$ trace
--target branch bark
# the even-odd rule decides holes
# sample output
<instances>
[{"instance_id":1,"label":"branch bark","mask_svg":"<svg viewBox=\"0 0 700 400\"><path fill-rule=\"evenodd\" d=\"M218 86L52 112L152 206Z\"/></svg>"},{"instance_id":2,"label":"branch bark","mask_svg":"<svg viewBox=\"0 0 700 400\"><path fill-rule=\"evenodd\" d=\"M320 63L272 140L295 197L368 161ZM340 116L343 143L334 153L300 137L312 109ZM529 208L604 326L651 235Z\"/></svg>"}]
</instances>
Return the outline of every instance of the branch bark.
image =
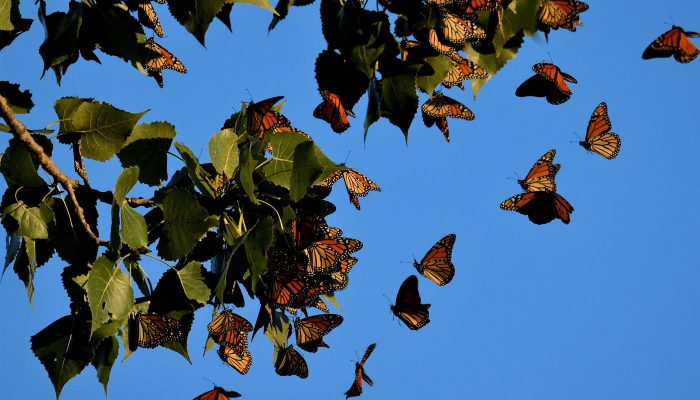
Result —
<instances>
[{"instance_id":1,"label":"branch bark","mask_svg":"<svg viewBox=\"0 0 700 400\"><path fill-rule=\"evenodd\" d=\"M42 148L33 138L28 130L17 118L4 97L0 95L0 115L11 129L13 135L22 142L29 151L36 156L39 163L45 171L55 179L64 189L68 194L80 222L89 237L98 244L104 243L95 234L86 219L83 209L79 203L75 193L75 188L80 186L79 182L67 176L61 171L50 157L46 155Z\"/></svg>"}]
</instances>

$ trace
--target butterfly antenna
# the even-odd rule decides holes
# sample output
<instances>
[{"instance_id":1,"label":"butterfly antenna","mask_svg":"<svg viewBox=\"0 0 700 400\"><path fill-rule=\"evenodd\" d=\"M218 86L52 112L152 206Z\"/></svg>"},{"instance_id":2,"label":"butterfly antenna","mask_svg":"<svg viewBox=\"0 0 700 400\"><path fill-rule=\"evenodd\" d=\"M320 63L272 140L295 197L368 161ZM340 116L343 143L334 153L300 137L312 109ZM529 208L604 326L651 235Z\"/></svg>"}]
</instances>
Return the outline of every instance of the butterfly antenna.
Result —
<instances>
[{"instance_id":1,"label":"butterfly antenna","mask_svg":"<svg viewBox=\"0 0 700 400\"><path fill-rule=\"evenodd\" d=\"M246 88L245 91L248 93L251 100L252 103L253 101L253 96L249 89Z\"/></svg>"},{"instance_id":2,"label":"butterfly antenna","mask_svg":"<svg viewBox=\"0 0 700 400\"><path fill-rule=\"evenodd\" d=\"M384 298L385 297L391 306L392 305L394 304L390 302L392 301L384 294L382 294Z\"/></svg>"},{"instance_id":3,"label":"butterfly antenna","mask_svg":"<svg viewBox=\"0 0 700 400\"><path fill-rule=\"evenodd\" d=\"M349 149L345 159L341 164L341 165L345 166L348 159L350 155L350 151Z\"/></svg>"},{"instance_id":4,"label":"butterfly antenna","mask_svg":"<svg viewBox=\"0 0 700 400\"><path fill-rule=\"evenodd\" d=\"M547 52L548 56L549 54L550 61L553 65L553 61L552 56L550 52Z\"/></svg>"},{"instance_id":5,"label":"butterfly antenna","mask_svg":"<svg viewBox=\"0 0 700 400\"><path fill-rule=\"evenodd\" d=\"M205 377L202 377L202 380L203 378L206 382L207 381L215 386L217 386L217 384L209 379Z\"/></svg>"},{"instance_id":6,"label":"butterfly antenna","mask_svg":"<svg viewBox=\"0 0 700 400\"><path fill-rule=\"evenodd\" d=\"M580 136L575 132L572 132L572 134L576 136L577 140L573 140L569 141L569 143L573 143L577 141L581 141L582 140Z\"/></svg>"}]
</instances>

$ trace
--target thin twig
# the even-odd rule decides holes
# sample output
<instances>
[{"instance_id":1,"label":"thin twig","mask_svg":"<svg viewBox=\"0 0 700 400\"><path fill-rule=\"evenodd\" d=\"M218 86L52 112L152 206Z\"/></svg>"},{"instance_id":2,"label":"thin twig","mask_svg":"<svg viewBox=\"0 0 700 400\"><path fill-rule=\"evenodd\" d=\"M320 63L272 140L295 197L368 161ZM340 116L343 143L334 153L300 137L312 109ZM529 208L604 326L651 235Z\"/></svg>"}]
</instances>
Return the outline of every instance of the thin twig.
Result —
<instances>
[{"instance_id":1,"label":"thin twig","mask_svg":"<svg viewBox=\"0 0 700 400\"><path fill-rule=\"evenodd\" d=\"M61 171L50 157L46 155L43 149L33 138L27 129L17 118L4 97L0 94L0 115L11 129L13 135L24 144L27 149L36 157L39 163L45 171L53 177L67 192L80 222L83 226L88 236L99 245L103 242L95 234L87 221L82 207L79 203L75 193L75 189L80 186L79 182L67 176Z\"/></svg>"},{"instance_id":2,"label":"thin twig","mask_svg":"<svg viewBox=\"0 0 700 400\"><path fill-rule=\"evenodd\" d=\"M86 187L90 187L86 170L81 152L80 144L78 140L75 140L72 144L73 155L74 161L74 168L77 174L82 178L84 183Z\"/></svg>"}]
</instances>

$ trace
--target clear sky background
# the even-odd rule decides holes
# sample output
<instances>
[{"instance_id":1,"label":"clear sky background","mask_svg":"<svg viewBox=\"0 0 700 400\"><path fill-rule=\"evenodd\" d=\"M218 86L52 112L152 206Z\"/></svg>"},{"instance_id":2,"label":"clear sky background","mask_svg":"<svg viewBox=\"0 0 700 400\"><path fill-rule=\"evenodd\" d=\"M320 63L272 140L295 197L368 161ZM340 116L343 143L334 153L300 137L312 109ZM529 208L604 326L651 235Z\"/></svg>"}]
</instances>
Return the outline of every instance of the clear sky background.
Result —
<instances>
[{"instance_id":1,"label":"clear sky background","mask_svg":"<svg viewBox=\"0 0 700 400\"><path fill-rule=\"evenodd\" d=\"M349 203L341 182L331 196L339 210L327 220L364 244L346 290L337 294L345 321L325 339L332 348L306 355L311 375L306 380L277 376L272 366L272 345L262 334L250 344L254 360L250 374L242 376L221 362L214 351L202 356L211 307L198 310L189 342L192 365L167 348L142 349L112 369L109 399L190 399L213 386L205 378L252 399L341 399L353 380L354 361L372 341L379 344L365 368L376 384L363 392L364 399L476 399L483 400L700 399L700 217L697 211L698 183L700 60L683 65L672 59L641 60L643 49L674 22L688 30L700 31L700 2L690 1L591 1L578 32L554 31L547 45L543 36L528 38L515 59L490 81L474 102L470 89L447 92L474 110L476 121L450 120L451 143L447 144L437 128L424 128L419 113L411 126L408 147L399 129L384 120L371 127L366 146L361 135L367 97L356 106L351 128L340 136L310 114L319 101L313 70L315 57L324 47L317 4L295 9L268 35L269 11L238 4L232 14L233 34L216 20L207 35L205 49L170 16L165 7L156 5L167 36L159 42L176 54L188 68L186 76L165 70L165 90L117 58L102 56L103 65L81 61L71 67L59 88L51 72L40 80L42 63L37 51L44 34L39 22L0 53L0 79L19 83L34 94L35 109L20 119L31 128L42 127L56 119L52 103L61 96L93 97L132 112L151 109L140 122L167 120L176 125L177 138L207 161L207 140L242 102L284 94L287 101L283 111L292 123L310 134L335 162L345 161L378 183L383 190L363 198L360 213ZM36 271L34 307L29 305L23 285L9 269L0 285L0 398L49 399L54 392L45 370L30 350L29 337L68 312L68 299L60 283L61 261L56 259ZM423 256L433 243L448 233L458 234L453 256L457 276L444 288L420 277L419 288L425 303L432 303L430 324L415 333L393 319L385 295L393 300L402 281L416 270L406 262ZM523 177L538 157L551 148L557 148L558 190L575 208L569 226L557 220L543 226L533 225L521 214L499 210L500 202L520 191L513 174ZM516 98L514 89L532 74L531 65L551 58L554 62L578 80L568 103L554 107L541 98ZM613 128L622 138L621 154L613 161L586 152L577 143L596 104L607 101ZM61 399L100 399L104 394L91 365L64 387ZM114 159L107 166L88 161L87 168L93 183L110 190L119 169ZM145 262L151 277L162 274L162 264ZM254 304L240 312L253 322L258 309ZM67 149L60 148L62 167L71 172ZM33 2L24 2L24 17L36 16ZM104 235L109 229L106 219L99 227Z\"/></svg>"}]
</instances>

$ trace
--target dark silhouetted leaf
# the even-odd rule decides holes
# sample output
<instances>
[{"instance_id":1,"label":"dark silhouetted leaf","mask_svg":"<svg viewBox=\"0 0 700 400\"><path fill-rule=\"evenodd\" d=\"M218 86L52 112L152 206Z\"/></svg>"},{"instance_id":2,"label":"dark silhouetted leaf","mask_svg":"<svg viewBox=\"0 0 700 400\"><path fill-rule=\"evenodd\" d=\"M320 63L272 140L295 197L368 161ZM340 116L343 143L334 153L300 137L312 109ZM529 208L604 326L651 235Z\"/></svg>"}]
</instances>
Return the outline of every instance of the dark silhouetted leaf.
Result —
<instances>
[{"instance_id":1,"label":"dark silhouetted leaf","mask_svg":"<svg viewBox=\"0 0 700 400\"><path fill-rule=\"evenodd\" d=\"M434 92L436 86L439 85L453 67L453 65L449 57L442 55L431 57L424 58L424 64L419 68L416 80L416 85L426 93L431 94Z\"/></svg>"},{"instance_id":2,"label":"dark silhouetted leaf","mask_svg":"<svg viewBox=\"0 0 700 400\"><path fill-rule=\"evenodd\" d=\"M123 167L139 166L139 181L151 186L159 186L168 177L167 166L167 153L176 134L174 126L167 122L151 122L153 123L140 124L136 125L127 139L122 149L117 154Z\"/></svg>"},{"instance_id":3,"label":"dark silhouetted leaf","mask_svg":"<svg viewBox=\"0 0 700 400\"><path fill-rule=\"evenodd\" d=\"M119 349L119 345L116 337L111 336L102 340L98 345L92 360L92 364L97 373L98 380L103 384L105 395L107 394L107 387L109 380L111 370L118 355Z\"/></svg>"},{"instance_id":4,"label":"dark silhouetted leaf","mask_svg":"<svg viewBox=\"0 0 700 400\"><path fill-rule=\"evenodd\" d=\"M250 269L244 275L244 279L251 281L251 286L253 293L259 293L264 287L261 276L267 271L267 253L272 243L274 221L272 217L268 216L259 221L249 234L247 239L244 243L245 252Z\"/></svg>"},{"instance_id":5,"label":"dark silhouetted leaf","mask_svg":"<svg viewBox=\"0 0 700 400\"><path fill-rule=\"evenodd\" d=\"M0 81L0 95L4 97L8 102L11 108L15 114L24 114L28 113L34 105L32 99L32 95L28 90L20 91L20 87L18 84L14 84L7 81Z\"/></svg>"},{"instance_id":6,"label":"dark silhouetted leaf","mask_svg":"<svg viewBox=\"0 0 700 400\"><path fill-rule=\"evenodd\" d=\"M163 236L157 246L158 252L161 257L168 260L173 260L181 258L188 254L199 240L203 237L210 228L216 224L216 219L212 219L204 208L199 205L195 196L181 189L171 188L163 198L157 200L157 204L163 212Z\"/></svg>"},{"instance_id":7,"label":"dark silhouetted leaf","mask_svg":"<svg viewBox=\"0 0 700 400\"><path fill-rule=\"evenodd\" d=\"M382 93L380 105L380 112L383 117L387 117L391 123L399 127L402 131L407 141L408 138L408 130L415 115L418 105L418 97L415 90L416 80L416 75L419 67L414 64L409 64L405 62L397 61L389 65L385 63L385 67L382 71L382 76L381 85Z\"/></svg>"},{"instance_id":8,"label":"dark silhouetted leaf","mask_svg":"<svg viewBox=\"0 0 700 400\"><path fill-rule=\"evenodd\" d=\"M80 3L72 1L69 4L69 13L57 12L47 15L45 11L46 7L44 1L40 1L39 18L45 28L46 34L46 38L39 48L39 52L44 62L44 72L50 68L53 68L59 85L62 77L70 65L77 61L78 57L78 38L82 21L83 5Z\"/></svg>"}]
</instances>

